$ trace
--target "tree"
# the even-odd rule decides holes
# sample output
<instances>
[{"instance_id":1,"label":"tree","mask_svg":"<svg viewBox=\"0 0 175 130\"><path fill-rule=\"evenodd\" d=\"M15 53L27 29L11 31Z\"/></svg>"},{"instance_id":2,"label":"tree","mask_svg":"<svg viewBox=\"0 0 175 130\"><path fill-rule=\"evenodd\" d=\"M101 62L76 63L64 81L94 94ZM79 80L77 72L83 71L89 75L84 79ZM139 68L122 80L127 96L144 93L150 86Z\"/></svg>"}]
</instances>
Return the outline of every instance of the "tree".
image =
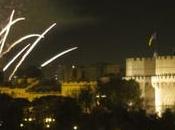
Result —
<instances>
[{"instance_id":1,"label":"tree","mask_svg":"<svg viewBox=\"0 0 175 130\"><path fill-rule=\"evenodd\" d=\"M0 117L1 125L0 129L1 128L4 130L8 130L12 129L14 130L19 129L19 125L23 118L24 111L23 111L25 106L28 105L29 102L27 100L23 99L14 99L11 97L7 95L3 94L1 94L0 97L0 105L1 103L0 112Z\"/></svg>"},{"instance_id":2,"label":"tree","mask_svg":"<svg viewBox=\"0 0 175 130\"><path fill-rule=\"evenodd\" d=\"M17 73L18 76L21 77L27 77L40 79L42 77L42 73L40 68L38 68L35 66L30 66L24 69L19 70Z\"/></svg>"},{"instance_id":3,"label":"tree","mask_svg":"<svg viewBox=\"0 0 175 130\"><path fill-rule=\"evenodd\" d=\"M72 126L78 122L81 110L79 105L78 105L76 100L72 98L67 97L55 96L45 96L47 97L43 97L36 99L32 102L33 104L33 108L32 112L35 117L37 122L38 122L38 125L43 127L45 122L43 122L47 117L55 119L55 122L50 126L54 129L68 129L72 128Z\"/></svg>"},{"instance_id":4,"label":"tree","mask_svg":"<svg viewBox=\"0 0 175 130\"><path fill-rule=\"evenodd\" d=\"M93 104L94 104L95 98L94 99L95 96L92 90L89 86L85 87L87 88L81 89L79 96L78 94L78 101L80 104L82 108L82 110L83 108L85 112L88 113L90 112Z\"/></svg>"},{"instance_id":5,"label":"tree","mask_svg":"<svg viewBox=\"0 0 175 130\"><path fill-rule=\"evenodd\" d=\"M105 101L103 100L100 102L102 103L108 108L112 108L116 106L121 106L129 108L138 108L141 106L140 89L139 84L133 80L125 80L120 78L113 75L110 75L98 81L97 89L99 94L101 95L105 95Z\"/></svg>"}]
</instances>

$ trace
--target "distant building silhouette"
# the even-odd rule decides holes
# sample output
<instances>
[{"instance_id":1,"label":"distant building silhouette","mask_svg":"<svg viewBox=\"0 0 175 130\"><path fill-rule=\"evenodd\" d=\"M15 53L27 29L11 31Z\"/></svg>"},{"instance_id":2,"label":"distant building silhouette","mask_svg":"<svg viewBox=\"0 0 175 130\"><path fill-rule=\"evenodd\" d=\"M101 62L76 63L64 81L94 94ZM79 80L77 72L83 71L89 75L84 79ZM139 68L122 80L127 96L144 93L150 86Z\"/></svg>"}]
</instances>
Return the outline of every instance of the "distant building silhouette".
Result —
<instances>
[{"instance_id":1,"label":"distant building silhouette","mask_svg":"<svg viewBox=\"0 0 175 130\"><path fill-rule=\"evenodd\" d=\"M80 65L62 65L58 68L57 73L57 74L59 78L59 80L64 81L62 82L75 81L95 81L100 77L106 74L112 73L117 75L118 73L119 75L120 71L119 65L115 64L106 64L102 63L104 64L85 65L84 66Z\"/></svg>"}]
</instances>

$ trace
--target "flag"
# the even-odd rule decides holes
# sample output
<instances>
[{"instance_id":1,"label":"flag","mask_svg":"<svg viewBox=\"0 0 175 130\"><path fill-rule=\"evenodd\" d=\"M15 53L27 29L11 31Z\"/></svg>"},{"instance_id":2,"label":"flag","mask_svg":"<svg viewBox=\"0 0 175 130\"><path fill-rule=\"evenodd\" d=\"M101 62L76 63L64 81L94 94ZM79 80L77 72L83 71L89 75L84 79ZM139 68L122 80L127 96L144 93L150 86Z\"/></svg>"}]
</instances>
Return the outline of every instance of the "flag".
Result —
<instances>
[{"instance_id":1,"label":"flag","mask_svg":"<svg viewBox=\"0 0 175 130\"><path fill-rule=\"evenodd\" d=\"M157 36L156 32L152 34L149 41L149 46L153 45L152 44L152 41L156 39L157 37Z\"/></svg>"}]
</instances>

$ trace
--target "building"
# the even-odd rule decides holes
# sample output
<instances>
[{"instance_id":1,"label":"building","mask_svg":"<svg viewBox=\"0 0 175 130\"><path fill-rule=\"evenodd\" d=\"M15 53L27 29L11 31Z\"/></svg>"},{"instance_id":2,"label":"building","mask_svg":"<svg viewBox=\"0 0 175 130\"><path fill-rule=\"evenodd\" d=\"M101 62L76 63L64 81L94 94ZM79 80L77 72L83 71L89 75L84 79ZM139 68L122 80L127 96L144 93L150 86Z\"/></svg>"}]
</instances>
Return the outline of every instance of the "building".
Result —
<instances>
[{"instance_id":1,"label":"building","mask_svg":"<svg viewBox=\"0 0 175 130\"><path fill-rule=\"evenodd\" d=\"M54 67L51 67L52 71L51 72L46 69L43 71L45 71L45 75L52 78L57 81L61 81L61 92L53 91L44 92L28 91L31 88L38 88L38 86L40 86L44 88L44 85L40 84L40 78L35 77L25 76L19 77L21 76L15 76L12 83L16 87L12 89L11 85L10 88L1 86L0 89L0 93L6 93L16 98L20 97L21 98L26 98L30 100L44 96L50 95L67 96L72 96L70 97L76 96L80 93L82 89L86 89L88 88L92 90L94 92L97 85L97 84L96 80L100 77L106 74L116 74L116 75L120 72L119 67L117 64L113 64L99 63L101 64L88 65L84 66L72 65L58 65L58 69L54 69ZM30 72L34 69L32 69L28 72Z\"/></svg>"},{"instance_id":2,"label":"building","mask_svg":"<svg viewBox=\"0 0 175 130\"><path fill-rule=\"evenodd\" d=\"M146 57L140 58L127 58L126 61L126 79L135 79L140 85L141 92L141 96L144 100L145 107L148 111L149 112L155 111L160 115L167 108L172 108L175 104L175 56L153 56L155 57L145 58Z\"/></svg>"},{"instance_id":3,"label":"building","mask_svg":"<svg viewBox=\"0 0 175 130\"><path fill-rule=\"evenodd\" d=\"M63 82L62 85L61 95L63 96L67 96L76 97L80 94L81 90L86 89L84 90L89 89L94 92L95 91L97 86L97 82L95 81L91 81L89 82Z\"/></svg>"},{"instance_id":4,"label":"building","mask_svg":"<svg viewBox=\"0 0 175 130\"><path fill-rule=\"evenodd\" d=\"M119 65L115 64L101 63L97 64L87 65L59 65L57 69L56 74L58 77L58 79L64 82L68 82L83 81L95 81L100 77L106 74L112 73L118 75L120 71Z\"/></svg>"}]
</instances>

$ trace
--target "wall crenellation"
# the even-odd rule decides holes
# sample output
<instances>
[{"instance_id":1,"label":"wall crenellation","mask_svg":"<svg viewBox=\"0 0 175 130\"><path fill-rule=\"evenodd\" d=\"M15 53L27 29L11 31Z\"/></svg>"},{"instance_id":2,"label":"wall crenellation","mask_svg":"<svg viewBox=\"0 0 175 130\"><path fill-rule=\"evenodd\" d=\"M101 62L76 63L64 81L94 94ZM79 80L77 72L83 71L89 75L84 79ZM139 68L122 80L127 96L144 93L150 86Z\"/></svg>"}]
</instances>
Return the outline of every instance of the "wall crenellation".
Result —
<instances>
[{"instance_id":1,"label":"wall crenellation","mask_svg":"<svg viewBox=\"0 0 175 130\"><path fill-rule=\"evenodd\" d=\"M157 59L162 60L170 60L174 59L175 61L175 56L171 55L173 56L158 56Z\"/></svg>"},{"instance_id":2,"label":"wall crenellation","mask_svg":"<svg viewBox=\"0 0 175 130\"><path fill-rule=\"evenodd\" d=\"M139 62L146 61L152 61L156 59L153 57L145 57L147 58L143 57L138 57L134 58L127 58L127 61L133 62L131 61L135 62L133 61L141 61Z\"/></svg>"},{"instance_id":3,"label":"wall crenellation","mask_svg":"<svg viewBox=\"0 0 175 130\"><path fill-rule=\"evenodd\" d=\"M173 55L170 55L166 56L157 56L156 58L154 57L139 57L131 58L127 58L127 61L149 61L157 59L160 60L175 60L175 56Z\"/></svg>"}]
</instances>

